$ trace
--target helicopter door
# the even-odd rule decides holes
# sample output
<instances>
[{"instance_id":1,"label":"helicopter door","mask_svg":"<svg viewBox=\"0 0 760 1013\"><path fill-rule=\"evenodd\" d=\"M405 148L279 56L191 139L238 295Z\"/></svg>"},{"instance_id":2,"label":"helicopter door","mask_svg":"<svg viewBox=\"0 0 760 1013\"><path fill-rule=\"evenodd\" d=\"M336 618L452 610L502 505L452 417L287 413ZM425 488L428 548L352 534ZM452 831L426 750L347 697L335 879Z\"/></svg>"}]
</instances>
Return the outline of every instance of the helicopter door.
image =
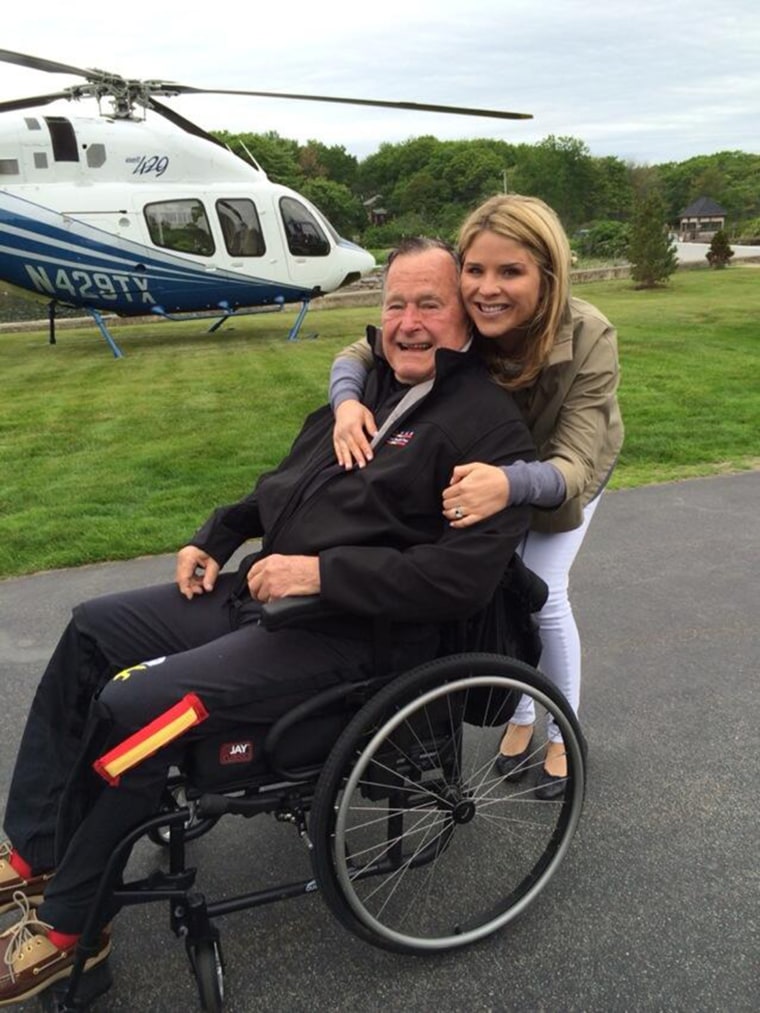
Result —
<instances>
[{"instance_id":1,"label":"helicopter door","mask_svg":"<svg viewBox=\"0 0 760 1013\"><path fill-rule=\"evenodd\" d=\"M325 283L327 273L325 261L331 251L330 242L321 224L309 208L293 197L285 196L279 200L280 213L286 240L288 271L293 282L306 288L316 288Z\"/></svg>"},{"instance_id":2,"label":"helicopter door","mask_svg":"<svg viewBox=\"0 0 760 1013\"><path fill-rule=\"evenodd\" d=\"M255 257L263 257L267 252L265 240L256 206L251 200L227 198L216 200L216 208L227 252L232 258Z\"/></svg>"}]
</instances>

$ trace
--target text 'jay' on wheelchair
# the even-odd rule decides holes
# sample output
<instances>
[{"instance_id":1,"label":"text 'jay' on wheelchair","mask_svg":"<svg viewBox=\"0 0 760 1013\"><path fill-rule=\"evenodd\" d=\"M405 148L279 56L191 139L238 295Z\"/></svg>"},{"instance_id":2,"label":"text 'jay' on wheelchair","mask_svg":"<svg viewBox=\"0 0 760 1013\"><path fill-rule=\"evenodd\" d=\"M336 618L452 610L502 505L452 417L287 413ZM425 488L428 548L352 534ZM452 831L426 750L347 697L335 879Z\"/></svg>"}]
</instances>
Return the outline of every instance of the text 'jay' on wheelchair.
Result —
<instances>
[{"instance_id":1,"label":"text 'jay' on wheelchair","mask_svg":"<svg viewBox=\"0 0 760 1013\"><path fill-rule=\"evenodd\" d=\"M44 1009L67 1013L84 1009L109 986L110 920L123 906L168 900L171 928L184 939L204 1011L223 1008L223 960L216 919L233 912L318 890L342 924L369 943L408 954L447 950L482 939L517 916L551 879L567 850L580 817L585 787L583 738L570 706L535 668L540 650L529 614L542 606L544 587L513 554L528 523L528 509L511 508L466 529L454 528L441 517L440 498L455 465L477 459L500 465L535 455L528 432L510 396L495 385L470 349L452 253L434 241L414 240L389 261L383 304L382 353L366 396L382 431L371 466L346 472L333 464L330 408L310 415L286 460L239 503L217 510L180 554L176 585L106 596L78 607L42 679L19 750L4 821L11 848L0 882L24 911L18 923L1 935L0 1006L39 995ZM250 817L263 812L294 825L312 857L313 878L214 902L195 889L196 870L186 865L186 845L227 813ZM564 736L568 771L564 791L550 801L534 795L530 778L502 777L494 767L503 729L524 693L552 715ZM130 850L145 835L167 847L167 869L137 882L123 881ZM262 537L262 551L244 560L237 575L218 572L234 551L250 537ZM538 742L520 774L541 766L542 743Z\"/></svg>"}]
</instances>

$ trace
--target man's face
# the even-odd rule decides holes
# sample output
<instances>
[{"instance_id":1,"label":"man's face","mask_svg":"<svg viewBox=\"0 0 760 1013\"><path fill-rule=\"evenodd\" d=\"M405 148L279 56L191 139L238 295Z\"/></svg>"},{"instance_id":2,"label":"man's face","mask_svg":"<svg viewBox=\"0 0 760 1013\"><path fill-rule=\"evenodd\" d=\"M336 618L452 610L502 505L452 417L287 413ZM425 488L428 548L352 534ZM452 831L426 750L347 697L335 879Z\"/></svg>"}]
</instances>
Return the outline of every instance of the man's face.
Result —
<instances>
[{"instance_id":1,"label":"man's face","mask_svg":"<svg viewBox=\"0 0 760 1013\"><path fill-rule=\"evenodd\" d=\"M435 351L442 347L461 350L468 341L468 323L459 294L459 279L452 257L442 249L431 249L419 253L407 254L397 257L390 266L386 279L382 315L382 343L383 353L399 382L414 385L433 377L435 370Z\"/></svg>"}]
</instances>

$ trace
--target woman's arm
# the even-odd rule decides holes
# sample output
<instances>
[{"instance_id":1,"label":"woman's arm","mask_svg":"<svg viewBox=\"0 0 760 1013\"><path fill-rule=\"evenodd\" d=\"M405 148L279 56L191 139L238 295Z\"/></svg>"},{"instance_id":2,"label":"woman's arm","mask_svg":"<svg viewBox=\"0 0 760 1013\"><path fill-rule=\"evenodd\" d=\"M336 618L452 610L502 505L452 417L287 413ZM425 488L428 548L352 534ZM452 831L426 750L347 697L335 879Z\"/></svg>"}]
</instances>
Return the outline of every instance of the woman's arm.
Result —
<instances>
[{"instance_id":1,"label":"woman's arm","mask_svg":"<svg viewBox=\"0 0 760 1013\"><path fill-rule=\"evenodd\" d=\"M541 448L543 460L553 464L564 478L567 499L582 495L594 481L601 481L600 471L610 467L619 448L610 446L609 434L612 423L622 432L616 397L619 378L619 366L615 331L610 326L593 345L578 367L565 397L549 441Z\"/></svg>"},{"instance_id":2,"label":"woman's arm","mask_svg":"<svg viewBox=\"0 0 760 1013\"><path fill-rule=\"evenodd\" d=\"M530 506L548 508L559 506L565 499L565 483L561 473L551 463L518 461L513 464L501 467L475 462L455 467L452 476L451 483L443 493L443 513L454 527L467 527L489 517L508 506Z\"/></svg>"},{"instance_id":3,"label":"woman's arm","mask_svg":"<svg viewBox=\"0 0 760 1013\"><path fill-rule=\"evenodd\" d=\"M335 425L333 431L333 443L338 463L348 471L355 465L362 468L373 458L370 441L377 432L373 414L361 402L368 372L373 363L371 349L363 338L339 352L331 368L329 387L329 400L335 415Z\"/></svg>"}]
</instances>

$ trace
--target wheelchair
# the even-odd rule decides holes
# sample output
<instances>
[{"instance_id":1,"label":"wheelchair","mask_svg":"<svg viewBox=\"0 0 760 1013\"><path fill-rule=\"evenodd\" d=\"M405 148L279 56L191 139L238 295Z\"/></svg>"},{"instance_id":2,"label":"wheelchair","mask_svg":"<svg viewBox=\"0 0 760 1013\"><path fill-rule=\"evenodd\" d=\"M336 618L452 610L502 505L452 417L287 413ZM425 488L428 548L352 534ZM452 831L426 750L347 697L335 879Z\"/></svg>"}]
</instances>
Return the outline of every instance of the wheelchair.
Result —
<instances>
[{"instance_id":1,"label":"wheelchair","mask_svg":"<svg viewBox=\"0 0 760 1013\"><path fill-rule=\"evenodd\" d=\"M224 961L217 919L227 914L318 891L335 917L348 930L370 944L400 953L427 954L460 948L486 938L520 915L551 880L568 850L581 815L585 791L586 747L578 722L566 700L535 667L515 657L477 651L446 654L400 675L386 673L381 630L377 631L378 659L372 678L331 686L269 725L248 725L193 743L181 771L169 779L161 813L139 825L120 843L103 875L82 936L72 974L41 994L40 1006L49 1013L80 1013L112 984L107 961L84 973L86 959L95 952L105 910L157 901L168 902L170 927L185 944L202 1011L218 1013L224 1006ZM229 814L248 818L265 813L295 828L310 854L313 877L214 902L194 887L198 871L187 864L186 846ZM544 761L539 720L532 750L518 776L505 780L493 768L503 731L523 693L556 720L565 741L568 773L562 794L551 800L537 799L532 784ZM166 849L167 868L135 882L123 883L120 872L133 845L145 835ZM276 630L319 608L319 602L291 599L265 607L263 623Z\"/></svg>"}]
</instances>

